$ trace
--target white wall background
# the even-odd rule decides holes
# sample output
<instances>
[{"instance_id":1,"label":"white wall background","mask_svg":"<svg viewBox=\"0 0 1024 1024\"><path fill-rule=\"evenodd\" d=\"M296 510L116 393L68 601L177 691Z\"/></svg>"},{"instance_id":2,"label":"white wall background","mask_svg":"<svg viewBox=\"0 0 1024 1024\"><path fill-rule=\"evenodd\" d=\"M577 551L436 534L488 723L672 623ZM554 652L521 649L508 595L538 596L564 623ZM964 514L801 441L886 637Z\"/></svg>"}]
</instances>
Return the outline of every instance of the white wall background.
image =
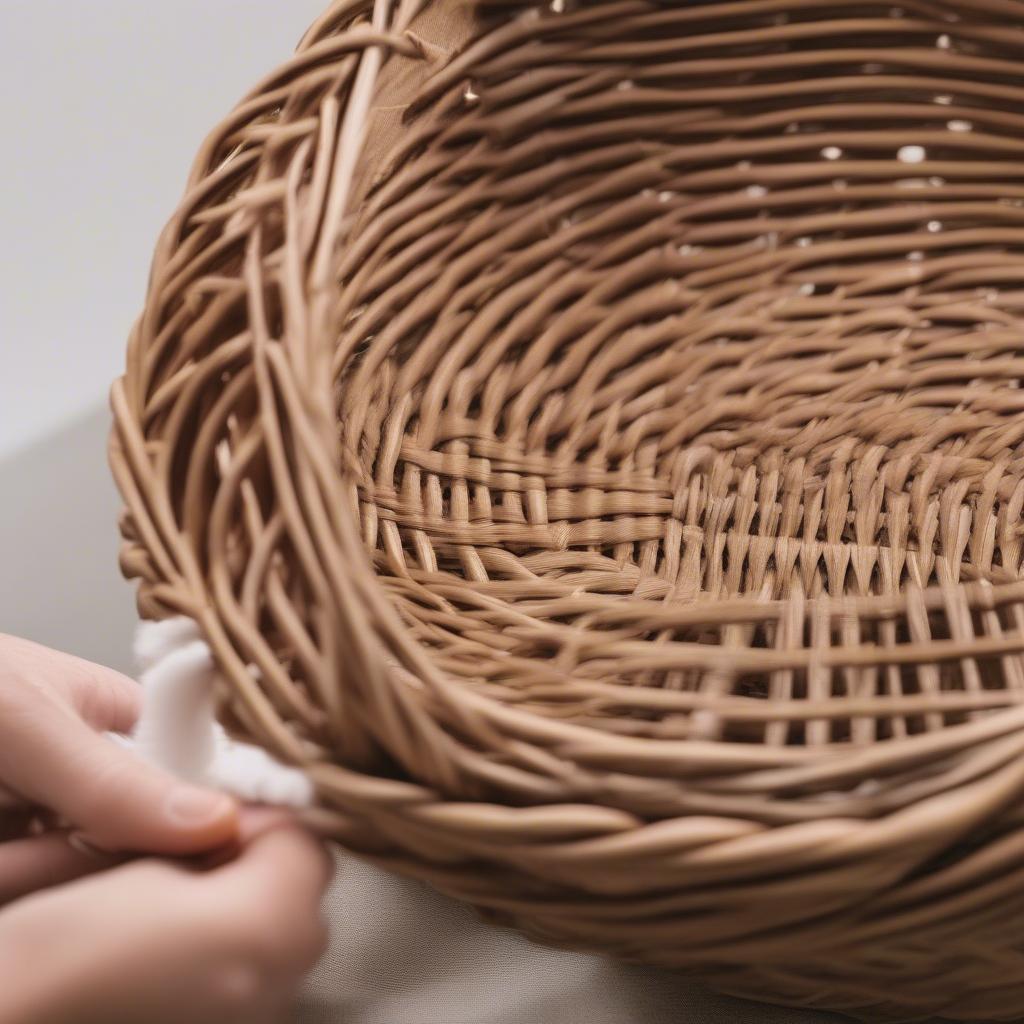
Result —
<instances>
[{"instance_id":1,"label":"white wall background","mask_svg":"<svg viewBox=\"0 0 1024 1024\"><path fill-rule=\"evenodd\" d=\"M119 372L125 336L141 304L153 242L181 192L191 160L204 135L256 80L286 57L326 0L0 0L0 95L4 95L0 219L0 455L13 450L104 399L111 380Z\"/></svg>"},{"instance_id":2,"label":"white wall background","mask_svg":"<svg viewBox=\"0 0 1024 1024\"><path fill-rule=\"evenodd\" d=\"M0 171L0 631L19 634L125 669L134 619L132 594L117 573L116 497L105 466L106 398L111 381L121 372L126 335L142 304L152 249L158 233L179 199L192 158L205 134L261 76L286 58L325 0L0 0L0 94L5 96Z\"/></svg>"}]
</instances>

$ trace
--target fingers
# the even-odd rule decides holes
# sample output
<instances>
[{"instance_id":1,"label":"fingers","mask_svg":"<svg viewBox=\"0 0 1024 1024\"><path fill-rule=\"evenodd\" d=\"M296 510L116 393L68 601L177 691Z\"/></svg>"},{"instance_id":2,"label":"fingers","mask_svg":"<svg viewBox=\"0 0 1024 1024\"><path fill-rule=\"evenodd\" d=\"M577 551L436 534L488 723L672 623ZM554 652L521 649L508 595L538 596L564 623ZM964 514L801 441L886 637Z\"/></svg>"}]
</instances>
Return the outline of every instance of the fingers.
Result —
<instances>
[{"instance_id":1,"label":"fingers","mask_svg":"<svg viewBox=\"0 0 1024 1024\"><path fill-rule=\"evenodd\" d=\"M10 841L0 844L0 906L33 892L71 881L112 865L117 860L76 844L67 832L52 832L44 835Z\"/></svg>"},{"instance_id":2,"label":"fingers","mask_svg":"<svg viewBox=\"0 0 1024 1024\"><path fill-rule=\"evenodd\" d=\"M27 800L51 808L86 833L94 843L108 849L183 854L209 849L231 840L237 829L237 807L231 798L218 793L183 784L93 730L61 704L40 701L13 709L0 698L0 775Z\"/></svg>"},{"instance_id":3,"label":"fingers","mask_svg":"<svg viewBox=\"0 0 1024 1024\"><path fill-rule=\"evenodd\" d=\"M0 688L20 691L22 696L33 689L63 697L85 722L98 731L130 732L137 720L141 705L141 687L134 680L109 668L21 639L0 635Z\"/></svg>"},{"instance_id":4,"label":"fingers","mask_svg":"<svg viewBox=\"0 0 1024 1024\"><path fill-rule=\"evenodd\" d=\"M250 923L255 955L267 966L302 972L310 968L323 951L325 931L320 914L320 904L333 872L333 864L323 844L307 832L291 823L282 824L280 817L272 814L259 819L250 816L247 826L254 835L236 860L206 876L205 882L217 891L219 899L234 907L234 913Z\"/></svg>"},{"instance_id":5,"label":"fingers","mask_svg":"<svg viewBox=\"0 0 1024 1024\"><path fill-rule=\"evenodd\" d=\"M321 953L326 937L318 906L330 873L323 847L277 811L241 815L230 797L181 783L102 734L102 730L129 731L138 713L138 688L123 676L35 646L0 637L0 804L11 829L39 809L72 823L90 842L76 845L65 832L28 833L0 845L0 904L0 965L9 967L3 980L6 1002L27 1019L113 1024L144 1019L149 1023L254 1024L290 998L300 978ZM123 866L97 855L95 848L180 855L206 854L190 870L150 859ZM196 871L212 850L215 857L234 851L238 859L218 868Z\"/></svg>"},{"instance_id":6,"label":"fingers","mask_svg":"<svg viewBox=\"0 0 1024 1024\"><path fill-rule=\"evenodd\" d=\"M270 1019L273 1009L287 1005L301 978L322 952L325 934L318 907L329 876L327 858L320 844L289 822L248 815L243 825L250 840L232 864L200 874L154 860L139 861L14 902L0 917L0 966L12 964L11 979L25 982L20 997L25 1019L97 1024L181 1024L253 1024ZM4 992L18 1006L18 992Z\"/></svg>"},{"instance_id":7,"label":"fingers","mask_svg":"<svg viewBox=\"0 0 1024 1024\"><path fill-rule=\"evenodd\" d=\"M184 855L214 848L230 840L237 830L237 806L228 796L180 783L95 730L129 728L137 709L137 687L117 673L29 644L2 638L0 642L0 778L4 787L30 802L53 809L88 835L92 842L108 849Z\"/></svg>"},{"instance_id":8,"label":"fingers","mask_svg":"<svg viewBox=\"0 0 1024 1024\"><path fill-rule=\"evenodd\" d=\"M243 841L243 848L238 858L218 871L214 880L219 885L258 888L264 886L282 893L287 889L286 902L290 904L303 897L312 905L317 904L333 873L333 863L325 845L308 831L296 824L288 812L274 809L252 809L246 811L242 819L240 831ZM287 884L283 884L280 876L286 869L289 873ZM267 897L273 900L274 892L268 892Z\"/></svg>"}]
</instances>

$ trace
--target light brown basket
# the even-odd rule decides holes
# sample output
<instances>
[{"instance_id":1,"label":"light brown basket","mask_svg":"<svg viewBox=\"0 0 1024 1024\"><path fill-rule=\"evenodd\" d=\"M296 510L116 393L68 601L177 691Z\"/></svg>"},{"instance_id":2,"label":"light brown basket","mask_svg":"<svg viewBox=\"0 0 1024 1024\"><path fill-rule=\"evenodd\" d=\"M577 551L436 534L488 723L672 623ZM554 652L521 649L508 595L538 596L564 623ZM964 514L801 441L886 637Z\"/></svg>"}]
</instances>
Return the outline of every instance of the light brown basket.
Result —
<instances>
[{"instance_id":1,"label":"light brown basket","mask_svg":"<svg viewBox=\"0 0 1024 1024\"><path fill-rule=\"evenodd\" d=\"M353 850L427 881L544 940L685 969L728 991L872 1016L1007 1020L1024 1015L1024 390L1024 4L1018 0L693 0L464 4L440 0L340 0L308 33L294 59L265 80L209 138L156 253L149 298L114 395L113 465L126 502L124 571L140 580L144 616L193 615L216 653L226 720L283 758L308 767L321 803L309 820Z\"/></svg>"}]
</instances>

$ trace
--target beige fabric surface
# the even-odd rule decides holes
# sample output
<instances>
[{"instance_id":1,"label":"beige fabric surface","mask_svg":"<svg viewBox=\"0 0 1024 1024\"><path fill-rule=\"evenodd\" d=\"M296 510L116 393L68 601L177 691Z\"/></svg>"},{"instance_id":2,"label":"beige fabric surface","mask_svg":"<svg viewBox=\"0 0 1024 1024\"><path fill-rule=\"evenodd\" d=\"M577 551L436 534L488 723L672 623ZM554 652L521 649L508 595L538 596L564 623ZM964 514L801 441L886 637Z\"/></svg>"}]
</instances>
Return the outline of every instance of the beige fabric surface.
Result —
<instances>
[{"instance_id":1,"label":"beige fabric surface","mask_svg":"<svg viewBox=\"0 0 1024 1024\"><path fill-rule=\"evenodd\" d=\"M418 885L351 858L339 858L339 870L325 906L331 929L331 947L309 982L295 1013L294 1024L840 1024L845 1018L828 1014L767 1007L708 993L691 982L666 972L618 965L604 959L542 948L511 932L483 924L471 910Z\"/></svg>"}]
</instances>

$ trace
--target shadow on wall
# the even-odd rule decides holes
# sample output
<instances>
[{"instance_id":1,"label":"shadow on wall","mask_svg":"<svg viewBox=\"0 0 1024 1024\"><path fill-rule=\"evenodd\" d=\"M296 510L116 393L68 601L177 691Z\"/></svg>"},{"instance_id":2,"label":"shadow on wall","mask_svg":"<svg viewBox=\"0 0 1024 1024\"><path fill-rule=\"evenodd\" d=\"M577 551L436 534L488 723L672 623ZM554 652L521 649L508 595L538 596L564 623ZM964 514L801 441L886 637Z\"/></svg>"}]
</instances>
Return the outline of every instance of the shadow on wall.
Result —
<instances>
[{"instance_id":1,"label":"shadow on wall","mask_svg":"<svg viewBox=\"0 0 1024 1024\"><path fill-rule=\"evenodd\" d=\"M25 637L125 671L131 670L131 638L136 620L132 588L121 578L117 565L119 542L116 519L121 505L106 464L106 443L110 417L105 408L99 408L0 461L0 631Z\"/></svg>"}]
</instances>

